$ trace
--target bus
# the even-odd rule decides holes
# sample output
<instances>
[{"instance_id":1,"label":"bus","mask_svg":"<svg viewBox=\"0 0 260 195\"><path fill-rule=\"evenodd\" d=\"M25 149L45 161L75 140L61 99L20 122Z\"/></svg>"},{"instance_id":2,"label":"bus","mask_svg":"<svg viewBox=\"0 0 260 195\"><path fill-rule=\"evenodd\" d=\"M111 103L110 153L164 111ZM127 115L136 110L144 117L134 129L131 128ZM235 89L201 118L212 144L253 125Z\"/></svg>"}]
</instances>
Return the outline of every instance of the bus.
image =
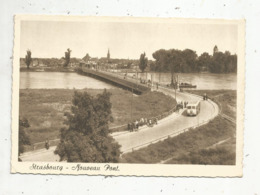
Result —
<instances>
[{"instance_id":1,"label":"bus","mask_svg":"<svg viewBox=\"0 0 260 195\"><path fill-rule=\"evenodd\" d=\"M187 104L187 115L190 116L195 116L199 114L200 110L200 101L196 102L193 102L192 104L192 102Z\"/></svg>"}]
</instances>

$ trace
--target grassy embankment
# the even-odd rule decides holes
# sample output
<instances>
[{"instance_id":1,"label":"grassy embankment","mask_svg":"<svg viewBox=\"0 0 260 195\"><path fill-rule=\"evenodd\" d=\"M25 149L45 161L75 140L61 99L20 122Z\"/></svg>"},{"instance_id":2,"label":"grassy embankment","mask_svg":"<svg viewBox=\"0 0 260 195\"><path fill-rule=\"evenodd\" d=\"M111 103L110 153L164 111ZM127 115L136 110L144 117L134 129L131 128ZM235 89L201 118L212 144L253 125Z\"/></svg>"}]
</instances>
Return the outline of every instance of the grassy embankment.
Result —
<instances>
[{"instance_id":1,"label":"grassy embankment","mask_svg":"<svg viewBox=\"0 0 260 195\"><path fill-rule=\"evenodd\" d=\"M236 142L235 136L236 130L236 125L219 116L207 124L184 133L172 138L169 138L163 141L151 145L145 148L123 155L121 162L134 163L155 163L178 164L199 164L230 165L234 165L236 156L235 154ZM214 90L210 91L189 91L192 93L200 95L204 94L206 92L210 98L222 105L222 112L227 115L235 118L236 112L236 91L228 90Z\"/></svg>"},{"instance_id":2,"label":"grassy embankment","mask_svg":"<svg viewBox=\"0 0 260 195\"><path fill-rule=\"evenodd\" d=\"M65 125L63 123L65 119L64 114L66 111L70 111L74 90L66 89L20 89L20 107L19 109L20 117L25 117L29 120L30 128L26 129L27 132L30 137L32 143L41 142L47 139L54 139L59 138L59 129ZM112 127L128 123L131 119L131 103L133 107L132 112L133 119L139 119L142 117L153 117L168 111L176 105L176 101L170 97L158 92L151 92L138 96L132 96L132 93L121 89L109 89L108 91L112 93L111 99L112 107L112 114L115 121L109 125ZM98 93L102 93L103 90L93 89L84 89L92 95L97 95Z\"/></svg>"}]
</instances>

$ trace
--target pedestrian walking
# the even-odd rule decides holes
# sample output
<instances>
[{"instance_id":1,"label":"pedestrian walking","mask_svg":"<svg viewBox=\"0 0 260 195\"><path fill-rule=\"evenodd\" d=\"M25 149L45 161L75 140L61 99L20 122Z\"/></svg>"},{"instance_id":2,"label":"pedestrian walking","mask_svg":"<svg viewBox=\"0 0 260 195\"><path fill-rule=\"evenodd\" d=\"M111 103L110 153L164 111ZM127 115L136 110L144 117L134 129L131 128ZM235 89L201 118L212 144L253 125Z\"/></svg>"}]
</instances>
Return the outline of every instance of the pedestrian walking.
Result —
<instances>
[{"instance_id":1,"label":"pedestrian walking","mask_svg":"<svg viewBox=\"0 0 260 195\"><path fill-rule=\"evenodd\" d=\"M139 125L138 120L136 120L135 125L137 131L139 127Z\"/></svg>"},{"instance_id":2,"label":"pedestrian walking","mask_svg":"<svg viewBox=\"0 0 260 195\"><path fill-rule=\"evenodd\" d=\"M158 122L158 119L156 117L155 119L155 123L157 126Z\"/></svg>"},{"instance_id":3,"label":"pedestrian walking","mask_svg":"<svg viewBox=\"0 0 260 195\"><path fill-rule=\"evenodd\" d=\"M135 122L132 123L133 129L132 127L133 131L136 129Z\"/></svg>"},{"instance_id":4,"label":"pedestrian walking","mask_svg":"<svg viewBox=\"0 0 260 195\"><path fill-rule=\"evenodd\" d=\"M45 142L45 147L48 151L49 147L49 142L48 138Z\"/></svg>"}]
</instances>

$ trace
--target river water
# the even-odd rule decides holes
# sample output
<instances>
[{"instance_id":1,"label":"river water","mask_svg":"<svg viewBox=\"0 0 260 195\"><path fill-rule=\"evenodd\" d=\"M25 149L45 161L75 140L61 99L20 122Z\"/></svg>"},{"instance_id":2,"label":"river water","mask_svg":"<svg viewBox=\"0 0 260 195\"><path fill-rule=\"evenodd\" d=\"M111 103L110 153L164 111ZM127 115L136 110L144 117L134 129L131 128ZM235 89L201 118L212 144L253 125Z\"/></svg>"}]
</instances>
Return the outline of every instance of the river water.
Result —
<instances>
[{"instance_id":1,"label":"river water","mask_svg":"<svg viewBox=\"0 0 260 195\"><path fill-rule=\"evenodd\" d=\"M194 85L198 85L196 89L204 90L213 89L211 90L224 89L229 89L236 90L237 88L237 75L235 74L222 74L202 73L179 73L175 75L178 79L179 83L189 83ZM138 76L138 78L147 79L145 80L149 79L154 82L159 82L165 84L170 84L171 80L171 74L169 73L140 73L136 74L136 73L134 74Z\"/></svg>"},{"instance_id":2,"label":"river water","mask_svg":"<svg viewBox=\"0 0 260 195\"><path fill-rule=\"evenodd\" d=\"M42 89L40 88L52 89L56 88L71 89L75 88L78 89L90 88L94 89L115 88L115 87L111 85L93 78L77 74L78 73L54 72L20 72L20 89Z\"/></svg>"},{"instance_id":3,"label":"river water","mask_svg":"<svg viewBox=\"0 0 260 195\"><path fill-rule=\"evenodd\" d=\"M93 78L77 74L77 73L50 72L20 72L20 89L24 89L28 88L35 89L47 88L45 89L64 88L72 89L74 88L78 89L89 88L95 89L112 88L116 88L111 85ZM194 85L197 85L197 89L231 89L236 90L237 86L237 78L236 74L222 74L200 73L190 73L186 74L181 72L178 76L179 82L183 82L190 83ZM154 80L152 81L156 82L160 81L165 84L169 84L171 80L171 75L168 73L138 73L138 78ZM128 76L133 75L133 74L128 73Z\"/></svg>"}]
</instances>

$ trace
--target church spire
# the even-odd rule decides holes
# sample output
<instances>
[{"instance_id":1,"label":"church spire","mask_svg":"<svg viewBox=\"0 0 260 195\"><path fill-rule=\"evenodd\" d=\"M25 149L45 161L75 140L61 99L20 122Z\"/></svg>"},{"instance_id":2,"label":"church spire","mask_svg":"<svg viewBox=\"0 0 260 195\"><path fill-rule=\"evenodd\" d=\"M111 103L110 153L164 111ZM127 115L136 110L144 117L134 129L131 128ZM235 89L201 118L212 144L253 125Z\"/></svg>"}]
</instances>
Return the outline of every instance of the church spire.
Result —
<instances>
[{"instance_id":1,"label":"church spire","mask_svg":"<svg viewBox=\"0 0 260 195\"><path fill-rule=\"evenodd\" d=\"M110 60L110 52L108 47L107 59L109 63Z\"/></svg>"}]
</instances>

